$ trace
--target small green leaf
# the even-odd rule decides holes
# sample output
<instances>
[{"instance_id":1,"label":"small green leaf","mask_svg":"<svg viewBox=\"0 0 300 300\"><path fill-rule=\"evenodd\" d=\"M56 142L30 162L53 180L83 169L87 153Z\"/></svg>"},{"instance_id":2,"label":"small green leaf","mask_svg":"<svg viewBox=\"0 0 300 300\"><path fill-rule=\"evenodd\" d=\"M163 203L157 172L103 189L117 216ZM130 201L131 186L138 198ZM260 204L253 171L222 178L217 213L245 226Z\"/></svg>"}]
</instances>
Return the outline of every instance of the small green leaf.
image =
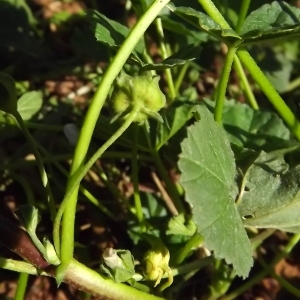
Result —
<instances>
[{"instance_id":1,"label":"small green leaf","mask_svg":"<svg viewBox=\"0 0 300 300\"><path fill-rule=\"evenodd\" d=\"M21 205L16 212L16 213L21 221L26 230L29 234L30 235L35 234L39 221L39 216L38 209L35 208L35 207L27 205Z\"/></svg>"},{"instance_id":2,"label":"small green leaf","mask_svg":"<svg viewBox=\"0 0 300 300\"><path fill-rule=\"evenodd\" d=\"M234 157L225 133L221 127L214 121L212 115L205 106L199 106L197 110L199 121L188 128L188 136L182 143L182 154L180 155L179 168L182 173L180 181L184 188L186 193L186 199L192 207L194 220L198 227L199 234L203 236L205 246L210 250L214 251L214 255L218 258L224 258L227 263L232 263L234 268L239 276L247 277L253 263L251 252L251 246L235 204L235 198L237 194L237 187L235 181L236 172L235 167Z\"/></svg>"},{"instance_id":3,"label":"small green leaf","mask_svg":"<svg viewBox=\"0 0 300 300\"><path fill-rule=\"evenodd\" d=\"M32 240L32 241L42 254L46 260L50 263L54 265L58 265L60 262L59 258L58 258L53 246L48 239L45 238L42 245L36 234L36 229L38 225L39 221L39 214L38 209L32 206L26 205L21 205L16 212L16 213Z\"/></svg>"},{"instance_id":4,"label":"small green leaf","mask_svg":"<svg viewBox=\"0 0 300 300\"><path fill-rule=\"evenodd\" d=\"M59 265L60 263L60 261L57 255L53 245L47 238L44 238L43 243L43 245L45 249L45 259L50 263L53 265Z\"/></svg>"},{"instance_id":5,"label":"small green leaf","mask_svg":"<svg viewBox=\"0 0 300 300\"><path fill-rule=\"evenodd\" d=\"M29 120L41 109L43 100L42 99L42 92L32 91L26 93L20 97L17 103L17 107L18 111L22 118L22 119L26 121Z\"/></svg>"},{"instance_id":6,"label":"small green leaf","mask_svg":"<svg viewBox=\"0 0 300 300\"><path fill-rule=\"evenodd\" d=\"M177 66L186 64L186 63L195 59L200 56L200 46L194 45L186 45L186 46L182 48L171 56L159 63L151 64L143 64L142 69L143 71L154 70L162 70L170 68Z\"/></svg>"},{"instance_id":7,"label":"small green leaf","mask_svg":"<svg viewBox=\"0 0 300 300\"><path fill-rule=\"evenodd\" d=\"M244 41L243 44L248 44L252 42L258 42L270 40L287 39L300 36L300 9L290 5L283 1L275 1L270 4L266 4L262 6L258 9L251 13L246 19L242 27L241 31L241 35Z\"/></svg>"},{"instance_id":8,"label":"small green leaf","mask_svg":"<svg viewBox=\"0 0 300 300\"><path fill-rule=\"evenodd\" d=\"M291 232L300 232L300 221L299 217L300 201L300 192L299 188L300 176L300 165L290 169L281 155L279 156L275 153L269 153L261 152L257 158L249 168L244 177L246 191L242 191L242 197L238 204L238 209L241 215L244 219L245 226L253 226L259 228L274 228Z\"/></svg>"},{"instance_id":9,"label":"small green leaf","mask_svg":"<svg viewBox=\"0 0 300 300\"><path fill-rule=\"evenodd\" d=\"M129 35L130 29L123 25L115 21L109 19L105 16L99 12L90 10L87 15L91 22L93 26L93 31L94 29L96 39L100 42L116 50L121 46L125 39ZM141 40L136 44L135 51L138 53L132 52L132 58L136 61L141 62L137 53L142 54L145 48L144 42Z\"/></svg>"},{"instance_id":10,"label":"small green leaf","mask_svg":"<svg viewBox=\"0 0 300 300\"><path fill-rule=\"evenodd\" d=\"M16 93L15 82L12 77L11 77L5 73L1 72L0 73L0 110L6 113L14 115L16 113L17 109L17 98Z\"/></svg>"},{"instance_id":11,"label":"small green leaf","mask_svg":"<svg viewBox=\"0 0 300 300\"><path fill-rule=\"evenodd\" d=\"M221 26L208 16L201 12L199 12L189 7L176 7L172 4L168 4L168 8L177 15L188 21L198 27L198 26L203 30L209 34L221 40L230 44L242 41L242 38L233 30L229 28L227 29L222 29Z\"/></svg>"},{"instance_id":12,"label":"small green leaf","mask_svg":"<svg viewBox=\"0 0 300 300\"><path fill-rule=\"evenodd\" d=\"M112 248L106 248L103 254L102 259L103 257L103 262L100 266L101 271L117 283L125 282L132 278L135 273L133 256L131 255L130 251L126 250L122 250L120 249L116 250Z\"/></svg>"},{"instance_id":13,"label":"small green leaf","mask_svg":"<svg viewBox=\"0 0 300 300\"><path fill-rule=\"evenodd\" d=\"M170 106L165 109L161 109L161 115L164 122L162 123L157 123L152 122L150 127L151 131L151 135L154 139L156 146L157 151L173 136L186 124L186 122L192 118L195 111L198 104L194 102L187 101L175 100Z\"/></svg>"}]
</instances>

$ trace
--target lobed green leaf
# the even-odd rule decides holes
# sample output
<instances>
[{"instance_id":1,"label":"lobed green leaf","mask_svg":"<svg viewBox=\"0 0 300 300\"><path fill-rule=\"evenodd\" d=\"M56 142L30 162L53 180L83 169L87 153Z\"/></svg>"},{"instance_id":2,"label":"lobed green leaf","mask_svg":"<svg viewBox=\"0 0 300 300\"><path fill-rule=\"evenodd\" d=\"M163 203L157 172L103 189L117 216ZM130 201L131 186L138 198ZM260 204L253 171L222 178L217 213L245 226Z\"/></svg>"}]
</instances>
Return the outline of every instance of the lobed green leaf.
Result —
<instances>
[{"instance_id":1,"label":"lobed green leaf","mask_svg":"<svg viewBox=\"0 0 300 300\"><path fill-rule=\"evenodd\" d=\"M199 233L204 237L204 243L207 248L213 251L217 258L224 258L227 263L232 263L234 268L239 276L247 277L253 262L251 255L251 246L235 204L235 199L237 192L237 187L235 181L235 174L236 176L234 157L225 133L221 127L214 121L212 115L205 106L201 106L196 110L200 120L188 128L188 136L182 143L182 152L179 162L179 168L182 173L180 181L184 188L186 193L186 199L190 204L192 208L195 223L197 224Z\"/></svg>"},{"instance_id":2,"label":"lobed green leaf","mask_svg":"<svg viewBox=\"0 0 300 300\"><path fill-rule=\"evenodd\" d=\"M242 197L238 204L238 209L244 220L244 226L253 226L259 228L274 228L290 232L300 232L300 222L299 218L300 200L300 191L299 187L300 179L300 165L290 169L288 165L284 160L282 155L274 153L269 153L261 152L247 171L244 177L245 190L242 191Z\"/></svg>"},{"instance_id":3,"label":"lobed green leaf","mask_svg":"<svg viewBox=\"0 0 300 300\"><path fill-rule=\"evenodd\" d=\"M283 1L275 1L270 4L266 4L262 6L258 9L251 13L246 19L241 29L241 35L244 41L243 44L248 44L252 42L256 43L260 41L275 40L284 38L285 39L296 37L300 36L300 9L290 5Z\"/></svg>"}]
</instances>

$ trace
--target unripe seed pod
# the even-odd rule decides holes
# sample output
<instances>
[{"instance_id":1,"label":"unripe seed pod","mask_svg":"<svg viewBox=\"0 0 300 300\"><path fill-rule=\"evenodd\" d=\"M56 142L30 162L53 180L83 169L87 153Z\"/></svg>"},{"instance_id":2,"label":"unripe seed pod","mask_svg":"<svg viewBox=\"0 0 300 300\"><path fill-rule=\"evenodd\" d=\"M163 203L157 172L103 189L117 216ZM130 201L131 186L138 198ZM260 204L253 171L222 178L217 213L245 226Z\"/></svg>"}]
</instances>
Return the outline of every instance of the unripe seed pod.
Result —
<instances>
[{"instance_id":1,"label":"unripe seed pod","mask_svg":"<svg viewBox=\"0 0 300 300\"><path fill-rule=\"evenodd\" d=\"M125 119L132 110L133 108L139 111L134 121L143 124L148 117L153 117L159 121L163 121L157 112L165 106L166 99L164 94L161 91L158 84L160 77L158 76L144 75L133 77L123 73L116 79L116 83L110 100L110 107L117 118L121 117Z\"/></svg>"}]
</instances>

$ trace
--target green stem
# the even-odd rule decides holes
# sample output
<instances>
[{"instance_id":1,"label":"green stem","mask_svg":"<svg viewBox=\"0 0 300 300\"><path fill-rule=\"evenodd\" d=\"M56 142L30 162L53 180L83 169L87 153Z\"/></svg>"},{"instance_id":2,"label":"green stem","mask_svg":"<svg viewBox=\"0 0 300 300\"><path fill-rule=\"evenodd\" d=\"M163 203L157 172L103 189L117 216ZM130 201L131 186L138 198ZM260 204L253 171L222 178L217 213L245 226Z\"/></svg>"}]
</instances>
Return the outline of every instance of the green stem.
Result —
<instances>
[{"instance_id":1,"label":"green stem","mask_svg":"<svg viewBox=\"0 0 300 300\"><path fill-rule=\"evenodd\" d=\"M207 13L214 21L220 25L222 29L231 29L230 25L227 22L223 16L218 9L211 0L198 0L198 1L202 6Z\"/></svg>"},{"instance_id":2,"label":"green stem","mask_svg":"<svg viewBox=\"0 0 300 300\"><path fill-rule=\"evenodd\" d=\"M164 33L162 23L161 18L157 18L155 21L155 23L158 35L159 41L159 47L161 51L162 58L165 59L169 56L168 53L165 43ZM169 90L169 97L170 97L172 101L176 98L176 91L173 80L172 74L170 69L169 68L164 70L166 77L167 82Z\"/></svg>"},{"instance_id":3,"label":"green stem","mask_svg":"<svg viewBox=\"0 0 300 300\"><path fill-rule=\"evenodd\" d=\"M180 265L191 252L194 248L198 247L201 242L203 242L203 238L196 232L188 241L184 246L172 260L172 264L176 265Z\"/></svg>"},{"instance_id":4,"label":"green stem","mask_svg":"<svg viewBox=\"0 0 300 300\"><path fill-rule=\"evenodd\" d=\"M118 284L111 280L102 277L99 273L72 259L65 271L64 277L63 281L72 286L102 299L113 300L163 300L163 299L150 294L145 293L122 283ZM1 258L0 256L0 268L21 272L25 272L29 274L40 275L53 276L37 269L28 263L9 259Z\"/></svg>"},{"instance_id":5,"label":"green stem","mask_svg":"<svg viewBox=\"0 0 300 300\"><path fill-rule=\"evenodd\" d=\"M250 55L245 49L238 49L237 54L241 61L248 70L251 75L255 81L260 87L260 88L268 98L269 100L290 129L297 139L300 140L300 125L296 117L285 103L278 93L274 88L268 79L263 73L256 63Z\"/></svg>"},{"instance_id":6,"label":"green stem","mask_svg":"<svg viewBox=\"0 0 300 300\"><path fill-rule=\"evenodd\" d=\"M190 64L188 63L185 64L181 67L179 72L175 81L175 92L178 96L179 93L179 90L182 84L182 82L186 73L188 69Z\"/></svg>"},{"instance_id":7,"label":"green stem","mask_svg":"<svg viewBox=\"0 0 300 300\"><path fill-rule=\"evenodd\" d=\"M139 183L138 176L138 168L137 153L138 133L138 129L139 129L137 124L134 124L134 134L133 138L132 155L132 176L134 192L133 191L136 214L137 219L141 228L141 232L145 231L144 220L144 216L143 214L141 200L139 190L138 181Z\"/></svg>"},{"instance_id":8,"label":"green stem","mask_svg":"<svg viewBox=\"0 0 300 300\"><path fill-rule=\"evenodd\" d=\"M290 82L284 91L286 94L286 92L290 92L295 89L299 87L300 85L300 77L297 78Z\"/></svg>"},{"instance_id":9,"label":"green stem","mask_svg":"<svg viewBox=\"0 0 300 300\"><path fill-rule=\"evenodd\" d=\"M57 125L43 124L25 121L26 122L24 122L27 128L33 129L37 129L45 131L53 131L62 132L63 130L63 126L59 125ZM15 126L19 125L18 124L18 123L15 118L14 118L9 115L3 119L0 120L0 124L5 124Z\"/></svg>"},{"instance_id":10,"label":"green stem","mask_svg":"<svg viewBox=\"0 0 300 300\"><path fill-rule=\"evenodd\" d=\"M285 288L288 291L295 296L296 296L296 298L300 299L300 290L296 288L296 287L291 284L286 280L280 276L279 277L276 273L272 272L271 274L273 278L277 280L281 287Z\"/></svg>"},{"instance_id":11,"label":"green stem","mask_svg":"<svg viewBox=\"0 0 300 300\"><path fill-rule=\"evenodd\" d=\"M213 263L214 261L214 257L212 256L210 256L203 259L194 261L190 263L184 264L176 268L172 268L172 272L173 276L181 275L186 274L192 272L196 270L199 270L204 267Z\"/></svg>"},{"instance_id":12,"label":"green stem","mask_svg":"<svg viewBox=\"0 0 300 300\"><path fill-rule=\"evenodd\" d=\"M62 227L62 262L68 262L73 258L74 240L74 224L76 208L78 189L74 186L73 182L80 182L80 180L74 180L73 174L83 165L84 161L92 136L97 120L114 80L117 76L136 45L149 26L164 7L170 0L155 0L149 8L132 29L116 55L106 71L99 85L87 112L75 151L69 178L64 205L68 204L65 212ZM61 216L55 220L56 227L54 239L56 240L56 248L59 247L59 226ZM65 206L61 211L61 214L64 210ZM60 251L58 248L55 250Z\"/></svg>"},{"instance_id":13,"label":"green stem","mask_svg":"<svg viewBox=\"0 0 300 300\"><path fill-rule=\"evenodd\" d=\"M238 57L235 54L234 61L234 66L237 72L238 76L242 83L243 88L249 103L250 103L250 105L254 110L258 110L259 108L259 107L256 100L251 88L251 87L245 73L241 63Z\"/></svg>"},{"instance_id":14,"label":"green stem","mask_svg":"<svg viewBox=\"0 0 300 300\"><path fill-rule=\"evenodd\" d=\"M214 112L214 117L216 122L221 123L222 121L223 108L225 100L225 96L229 78L233 62L237 48L233 45L228 48L228 52L227 53L222 71L219 82L218 82L216 98L216 104Z\"/></svg>"},{"instance_id":15,"label":"green stem","mask_svg":"<svg viewBox=\"0 0 300 300\"><path fill-rule=\"evenodd\" d=\"M276 230L277 229L267 229L256 235L252 238L250 240L253 252L263 243L263 241L273 234Z\"/></svg>"},{"instance_id":16,"label":"green stem","mask_svg":"<svg viewBox=\"0 0 300 300\"><path fill-rule=\"evenodd\" d=\"M35 267L29 263L17 260L9 259L2 257L0 257L0 268L4 269L21 273L25 273L33 275L47 275L47 273L43 272L41 272Z\"/></svg>"},{"instance_id":17,"label":"green stem","mask_svg":"<svg viewBox=\"0 0 300 300\"><path fill-rule=\"evenodd\" d=\"M96 206L105 214L112 219L114 219L114 215L98 200L85 188L81 185L80 185L79 189L82 194L92 203ZM52 161L55 166L61 173L67 177L68 177L68 172L61 164L56 161ZM51 155L45 148L38 144L38 146L40 150L46 157Z\"/></svg>"},{"instance_id":18,"label":"green stem","mask_svg":"<svg viewBox=\"0 0 300 300\"><path fill-rule=\"evenodd\" d=\"M82 287L86 291L93 295L102 299L115 300L156 300L163 299L153 295L145 293L122 283L118 284L109 279L105 279L98 273L94 271L82 264L74 260L72 260L67 269L64 278L64 282L72 284L72 286Z\"/></svg>"},{"instance_id":19,"label":"green stem","mask_svg":"<svg viewBox=\"0 0 300 300\"><path fill-rule=\"evenodd\" d=\"M25 299L25 296L29 274L25 273L20 273L19 275L18 284L17 282L17 287L15 295L14 300L21 300Z\"/></svg>"},{"instance_id":20,"label":"green stem","mask_svg":"<svg viewBox=\"0 0 300 300\"><path fill-rule=\"evenodd\" d=\"M17 181L22 187L24 191L26 196L27 202L30 206L35 206L36 204L34 194L31 187L23 176L18 175L13 173L11 176L12 179Z\"/></svg>"},{"instance_id":21,"label":"green stem","mask_svg":"<svg viewBox=\"0 0 300 300\"><path fill-rule=\"evenodd\" d=\"M36 159L37 166L41 177L43 186L45 187L47 198L48 205L50 210L51 218L53 221L55 218L56 213L55 204L52 195L47 174L43 164L43 162L34 140L27 128L21 116L18 112L15 112L14 116L20 127L29 144L31 145L33 153Z\"/></svg>"},{"instance_id":22,"label":"green stem","mask_svg":"<svg viewBox=\"0 0 300 300\"><path fill-rule=\"evenodd\" d=\"M244 292L251 288L253 285L257 283L265 277L274 267L278 262L288 255L295 246L300 240L300 234L296 234L291 237L291 238L286 246L281 252L277 254L273 261L268 265L268 269L266 269L261 272L251 279L246 282L247 283L243 285L237 289L233 292L223 297L222 296L222 300L231 300L235 299Z\"/></svg>"},{"instance_id":23,"label":"green stem","mask_svg":"<svg viewBox=\"0 0 300 300\"><path fill-rule=\"evenodd\" d=\"M56 216L54 223L54 228L53 232L54 244L57 252L60 253L60 247L59 230L60 226L61 218L67 206L72 199L71 195L72 196L75 190L77 191L79 187L80 182L87 173L92 166L96 161L126 130L131 124L136 117L138 113L138 108L133 108L126 120L120 127L96 152L89 160L88 162L74 173L72 177L69 178L69 185L68 190L61 204ZM68 258L72 249L73 254L74 244L74 233L75 211L74 214L66 214L63 219L62 236L62 240L61 257Z\"/></svg>"},{"instance_id":24,"label":"green stem","mask_svg":"<svg viewBox=\"0 0 300 300\"><path fill-rule=\"evenodd\" d=\"M270 274L273 278L277 280L281 287L285 288L288 291L292 294L296 296L298 298L300 298L300 290L295 287L283 278L282 277L277 275L274 271L271 271ZM260 256L259 261L264 268L267 269L268 269L268 265Z\"/></svg>"},{"instance_id":25,"label":"green stem","mask_svg":"<svg viewBox=\"0 0 300 300\"><path fill-rule=\"evenodd\" d=\"M235 30L236 28L236 32L239 33L247 15L250 3L251 3L251 0L242 0L242 2L240 10L237 24Z\"/></svg>"}]
</instances>

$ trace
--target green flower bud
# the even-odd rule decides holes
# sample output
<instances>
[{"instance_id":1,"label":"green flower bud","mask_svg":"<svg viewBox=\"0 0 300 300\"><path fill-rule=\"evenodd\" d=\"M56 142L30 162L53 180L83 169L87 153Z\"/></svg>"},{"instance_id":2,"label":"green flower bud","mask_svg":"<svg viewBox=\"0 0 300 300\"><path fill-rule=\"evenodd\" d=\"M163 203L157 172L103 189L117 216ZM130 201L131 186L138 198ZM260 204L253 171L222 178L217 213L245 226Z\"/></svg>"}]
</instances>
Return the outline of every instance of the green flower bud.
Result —
<instances>
[{"instance_id":1,"label":"green flower bud","mask_svg":"<svg viewBox=\"0 0 300 300\"><path fill-rule=\"evenodd\" d=\"M131 111L134 109L138 111L138 113L134 121L143 124L148 117L154 118L161 122L163 120L157 112L165 106L166 99L164 94L161 91L158 84L160 77L158 76L144 75L133 77L123 73L116 79L116 83L110 100L110 108L116 116L113 120L120 118L126 119Z\"/></svg>"},{"instance_id":2,"label":"green flower bud","mask_svg":"<svg viewBox=\"0 0 300 300\"><path fill-rule=\"evenodd\" d=\"M146 252L143 259L144 269L144 275L147 280L155 281L154 288L161 282L162 277L166 274L168 275L168 281L160 287L160 291L162 291L166 288L171 285L173 281L173 277L172 272L169 266L170 255L168 250L159 238L152 236L144 234L143 236L147 239L147 241L151 244L152 248Z\"/></svg>"}]
</instances>

